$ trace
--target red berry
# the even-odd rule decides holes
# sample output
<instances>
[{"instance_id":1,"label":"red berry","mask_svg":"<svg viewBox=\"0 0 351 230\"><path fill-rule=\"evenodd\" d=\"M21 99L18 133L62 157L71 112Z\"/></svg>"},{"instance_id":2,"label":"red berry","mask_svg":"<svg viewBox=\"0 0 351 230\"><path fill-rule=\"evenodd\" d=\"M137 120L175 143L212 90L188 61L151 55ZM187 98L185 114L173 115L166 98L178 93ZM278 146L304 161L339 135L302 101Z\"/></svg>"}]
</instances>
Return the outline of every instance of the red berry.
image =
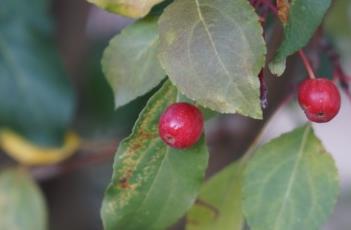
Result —
<instances>
[{"instance_id":1,"label":"red berry","mask_svg":"<svg viewBox=\"0 0 351 230\"><path fill-rule=\"evenodd\" d=\"M298 100L300 105L304 111L308 119L311 121L319 123L327 122L336 116L339 111L340 107L340 96L339 91L333 82L326 79L320 78L318 79L309 79L305 80L300 84L298 92Z\"/></svg>"},{"instance_id":2,"label":"red berry","mask_svg":"<svg viewBox=\"0 0 351 230\"><path fill-rule=\"evenodd\" d=\"M188 103L176 103L169 106L163 114L161 115L159 123L159 134L162 140L168 145L174 148L180 149L187 148L191 146L197 142L201 136L203 129L204 122L202 114L198 108Z\"/></svg>"}]
</instances>

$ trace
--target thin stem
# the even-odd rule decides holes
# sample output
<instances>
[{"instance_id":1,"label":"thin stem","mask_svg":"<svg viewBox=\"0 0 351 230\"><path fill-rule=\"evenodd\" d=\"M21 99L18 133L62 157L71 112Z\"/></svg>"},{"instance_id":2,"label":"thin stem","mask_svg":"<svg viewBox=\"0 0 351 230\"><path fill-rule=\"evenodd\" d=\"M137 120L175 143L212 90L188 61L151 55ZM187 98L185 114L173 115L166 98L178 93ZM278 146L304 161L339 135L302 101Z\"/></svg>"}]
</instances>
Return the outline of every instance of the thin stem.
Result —
<instances>
[{"instance_id":1,"label":"thin stem","mask_svg":"<svg viewBox=\"0 0 351 230\"><path fill-rule=\"evenodd\" d=\"M306 70L310 79L316 79L316 77L312 66L310 62L304 53L303 50L299 50L299 54L302 60Z\"/></svg>"},{"instance_id":2,"label":"thin stem","mask_svg":"<svg viewBox=\"0 0 351 230\"><path fill-rule=\"evenodd\" d=\"M268 0L269 1L265 0L261 0L261 2L267 6L272 12L273 13L276 15L278 14L278 10L276 6L272 4L272 2Z\"/></svg>"}]
</instances>

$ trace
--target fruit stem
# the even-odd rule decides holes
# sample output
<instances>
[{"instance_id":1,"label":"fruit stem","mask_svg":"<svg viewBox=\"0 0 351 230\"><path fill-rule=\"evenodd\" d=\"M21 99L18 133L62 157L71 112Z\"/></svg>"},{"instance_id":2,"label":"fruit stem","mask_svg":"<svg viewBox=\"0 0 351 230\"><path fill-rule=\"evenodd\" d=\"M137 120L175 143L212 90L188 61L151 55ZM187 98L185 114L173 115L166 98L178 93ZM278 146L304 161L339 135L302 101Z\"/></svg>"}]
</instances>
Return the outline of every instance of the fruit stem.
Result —
<instances>
[{"instance_id":1,"label":"fruit stem","mask_svg":"<svg viewBox=\"0 0 351 230\"><path fill-rule=\"evenodd\" d=\"M312 66L310 62L303 51L304 50L299 50L299 54L302 60L306 70L310 79L316 79L316 77Z\"/></svg>"}]
</instances>

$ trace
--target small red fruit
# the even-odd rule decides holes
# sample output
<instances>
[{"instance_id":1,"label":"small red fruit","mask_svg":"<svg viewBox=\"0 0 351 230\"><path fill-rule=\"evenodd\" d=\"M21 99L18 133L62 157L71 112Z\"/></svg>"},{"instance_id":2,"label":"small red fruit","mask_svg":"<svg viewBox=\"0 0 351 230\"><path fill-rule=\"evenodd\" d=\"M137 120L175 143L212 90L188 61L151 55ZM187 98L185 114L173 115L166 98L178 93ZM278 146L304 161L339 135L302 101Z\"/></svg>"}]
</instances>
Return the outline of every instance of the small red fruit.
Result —
<instances>
[{"instance_id":1,"label":"small red fruit","mask_svg":"<svg viewBox=\"0 0 351 230\"><path fill-rule=\"evenodd\" d=\"M201 136L203 129L204 122L202 114L198 108L188 103L176 103L169 106L161 116L159 123L159 134L162 140L168 145L174 148L181 149L187 148L191 146L197 142Z\"/></svg>"},{"instance_id":2,"label":"small red fruit","mask_svg":"<svg viewBox=\"0 0 351 230\"><path fill-rule=\"evenodd\" d=\"M304 111L306 115L309 120L314 122L321 123L328 122L336 116L339 111L340 107L340 95L339 91L333 82L327 79L321 78L317 79L307 79L302 82L299 87L298 92L298 100L300 105Z\"/></svg>"}]
</instances>

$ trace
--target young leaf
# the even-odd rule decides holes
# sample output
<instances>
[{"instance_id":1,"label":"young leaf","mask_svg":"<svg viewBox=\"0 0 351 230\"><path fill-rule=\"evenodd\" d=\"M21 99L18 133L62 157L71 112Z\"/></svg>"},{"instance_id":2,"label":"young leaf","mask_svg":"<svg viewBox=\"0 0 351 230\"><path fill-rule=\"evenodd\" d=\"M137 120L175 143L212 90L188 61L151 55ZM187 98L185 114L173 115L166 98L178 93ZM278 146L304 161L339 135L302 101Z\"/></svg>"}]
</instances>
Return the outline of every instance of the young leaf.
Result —
<instances>
[{"instance_id":1,"label":"young leaf","mask_svg":"<svg viewBox=\"0 0 351 230\"><path fill-rule=\"evenodd\" d=\"M30 7L18 8L19 12L14 10L16 6L23 5L23 2L18 0L10 1L1 2L0 19L0 114L0 126L12 129L39 145L54 145L58 146L62 144L64 135L73 115L74 101L73 92L69 84L62 64L59 57L50 28L50 18L47 14L46 9L42 0L37 0L32 2ZM15 15L11 15L1 9L12 9ZM38 17L35 21L33 17Z\"/></svg>"},{"instance_id":2,"label":"young leaf","mask_svg":"<svg viewBox=\"0 0 351 230\"><path fill-rule=\"evenodd\" d=\"M320 142L314 134L311 126L305 126L282 136L261 147L250 160L245 171L243 186L243 210L248 223L252 230L281 230L319 229L326 219L331 213L336 202L339 188L337 170L332 158L325 150Z\"/></svg>"},{"instance_id":3,"label":"young leaf","mask_svg":"<svg viewBox=\"0 0 351 230\"><path fill-rule=\"evenodd\" d=\"M96 5L108 11L125 16L133 18L141 18L147 15L150 11L153 6L163 1L164 0L87 0L87 1Z\"/></svg>"},{"instance_id":4,"label":"young leaf","mask_svg":"<svg viewBox=\"0 0 351 230\"><path fill-rule=\"evenodd\" d=\"M279 76L282 75L285 70L286 60L287 57L305 46L308 42L317 28L321 23L323 18L331 3L331 0L292 0L290 7L289 13L288 20L284 27L284 39L273 59L269 65L271 72Z\"/></svg>"},{"instance_id":5,"label":"young leaf","mask_svg":"<svg viewBox=\"0 0 351 230\"><path fill-rule=\"evenodd\" d=\"M21 169L8 169L2 171L0 174L0 212L1 214L0 229L27 230L47 230L47 211L44 199L38 187L25 170Z\"/></svg>"},{"instance_id":6,"label":"young leaf","mask_svg":"<svg viewBox=\"0 0 351 230\"><path fill-rule=\"evenodd\" d=\"M222 113L233 113L237 112L255 118L262 118L262 112L260 107L258 74L264 63L265 45L262 35L262 29L258 21L258 17L247 0L176 0L166 8L159 21L160 29L160 61L172 81L180 91L203 106Z\"/></svg>"},{"instance_id":7,"label":"young leaf","mask_svg":"<svg viewBox=\"0 0 351 230\"><path fill-rule=\"evenodd\" d=\"M117 152L114 165L114 170L111 184L108 187L103 201L102 212L102 217L104 226L106 230L119 229L127 230L132 229L155 230L164 229L181 217L192 204L194 202L203 179L204 173L207 167L208 159L208 154L203 137L195 146L188 149L182 150L178 150L167 147L158 136L158 121L161 114L168 105L176 101L177 91L175 87L170 84L170 82L166 82L162 88L151 98L143 111L142 111L131 135L121 143Z\"/></svg>"},{"instance_id":8,"label":"young leaf","mask_svg":"<svg viewBox=\"0 0 351 230\"><path fill-rule=\"evenodd\" d=\"M137 22L123 30L122 33L113 38L104 53L102 61L103 70L107 79L114 90L116 108L124 105L138 97L146 93L157 85L166 76L160 65L156 55L159 42L156 18L149 18Z\"/></svg>"},{"instance_id":9,"label":"young leaf","mask_svg":"<svg viewBox=\"0 0 351 230\"><path fill-rule=\"evenodd\" d=\"M200 191L200 194L197 201L187 215L187 223L186 230L212 230L216 229L225 230L241 230L244 222L241 210L241 185L243 165L237 163L233 163L214 176L204 185Z\"/></svg>"}]
</instances>

